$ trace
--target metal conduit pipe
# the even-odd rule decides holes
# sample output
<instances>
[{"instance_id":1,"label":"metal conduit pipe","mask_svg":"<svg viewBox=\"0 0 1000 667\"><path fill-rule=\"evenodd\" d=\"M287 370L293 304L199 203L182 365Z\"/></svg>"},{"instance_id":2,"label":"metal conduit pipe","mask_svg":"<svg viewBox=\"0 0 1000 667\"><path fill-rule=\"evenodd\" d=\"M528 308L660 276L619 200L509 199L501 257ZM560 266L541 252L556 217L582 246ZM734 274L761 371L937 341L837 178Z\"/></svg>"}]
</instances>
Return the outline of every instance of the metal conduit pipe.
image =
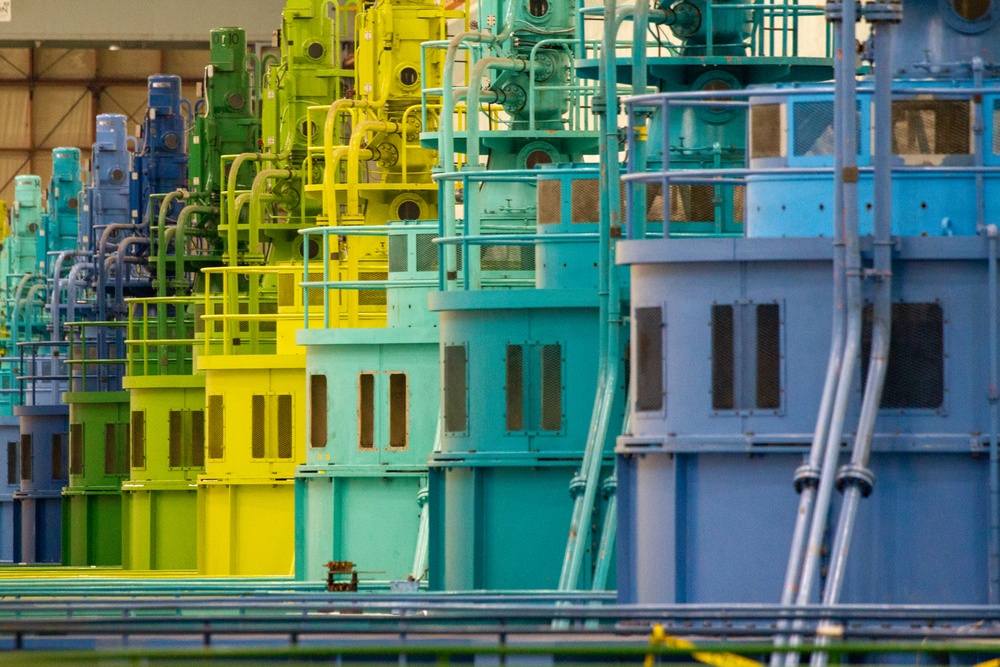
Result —
<instances>
[{"instance_id":1,"label":"metal conduit pipe","mask_svg":"<svg viewBox=\"0 0 1000 667\"><path fill-rule=\"evenodd\" d=\"M65 250L59 252L53 265L53 291L51 297L50 313L53 324L51 339L54 342L58 340L57 334L59 314L59 299L61 295L63 280L60 278L65 260L71 257L76 257L85 254L80 251L74 250Z\"/></svg>"},{"instance_id":2,"label":"metal conduit pipe","mask_svg":"<svg viewBox=\"0 0 1000 667\"><path fill-rule=\"evenodd\" d=\"M12 347L17 345L18 339L18 334L17 323L19 319L20 306L23 301L23 293L26 286L33 280L43 279L40 275L32 273L27 273L21 277L15 290L13 302L13 311L11 319L14 325L10 333Z\"/></svg>"},{"instance_id":3,"label":"metal conduit pipe","mask_svg":"<svg viewBox=\"0 0 1000 667\"><path fill-rule=\"evenodd\" d=\"M845 499L834 541L829 578L824 593L823 605L835 604L842 586L846 559L850 542L850 532L859 494L867 497L874 481L870 471L866 468L887 370L891 328L892 243L891 238L892 212L891 131L892 81L892 27L901 14L901 6L894 0L877 0L866 7L867 19L874 25L875 71L874 109L875 132L874 145L874 221L873 278L876 282L874 293L872 346L860 417L850 464L840 470L837 487L845 491Z\"/></svg>"},{"instance_id":4,"label":"metal conduit pipe","mask_svg":"<svg viewBox=\"0 0 1000 667\"><path fill-rule=\"evenodd\" d=\"M619 149L617 119L618 104L615 56L616 27L614 20L605 20L599 67L599 93L603 100L594 99L594 112L598 115L601 139L600 162L600 188L608 196L600 198L599 233L599 372L595 401L579 476L583 481L584 491L575 498L568 538L558 590L569 590L577 587L590 529L590 518L586 516L585 507L593 507L603 454L603 441L599 435L607 432L618 375L617 351L619 345L620 295L614 263L612 229L621 227L621 203L619 187ZM617 8L615 0L604 0L605 17L614 17Z\"/></svg>"},{"instance_id":5,"label":"metal conduit pipe","mask_svg":"<svg viewBox=\"0 0 1000 667\"><path fill-rule=\"evenodd\" d=\"M340 146L334 149L334 130L338 116L349 108L369 108L368 101L362 100L337 99L328 109L324 124L323 133L324 162L326 175L324 179L323 198L323 209L330 215L335 216L337 208L333 188L326 187L326 183L335 183L337 174L337 167L342 157L337 157L337 152L343 149L346 155L346 147Z\"/></svg>"},{"instance_id":6,"label":"metal conduit pipe","mask_svg":"<svg viewBox=\"0 0 1000 667\"><path fill-rule=\"evenodd\" d=\"M784 606L793 606L797 596L803 561L808 529L811 519L827 442L834 399L838 385L845 344L846 330L844 255L842 152L834 151L834 180L833 217L835 229L833 248L833 299L831 343L824 386L807 461L795 471L794 486L800 497L780 603ZM838 10L827 14L828 21L834 24L833 35L833 52L840 53L841 33L839 26L841 16ZM834 58L835 88L839 90L844 76L853 75L845 65L843 58ZM836 113L833 120L834 132L838 146L843 135L842 114ZM778 667L786 655L777 651L771 654L770 667ZM785 646L785 633L778 633L774 646ZM778 626L779 631L787 629L788 622L782 619Z\"/></svg>"},{"instance_id":7,"label":"metal conduit pipe","mask_svg":"<svg viewBox=\"0 0 1000 667\"><path fill-rule=\"evenodd\" d=\"M856 72L854 48L857 18L855 0L848 0L833 6L828 5L828 12L839 10L842 17L840 47L835 54L844 73L835 84L835 112L843 117L839 127L841 133L835 149L841 153L842 224L845 262L844 271L847 321L844 350L823 460L796 598L796 605L803 606L810 602L819 572L819 564L836 475L847 410L851 395L851 386L860 349L862 326L861 260L860 256L858 222L857 161ZM786 654L785 667L798 667L801 657L796 651ZM789 645L798 646L801 642L801 635L791 635ZM792 626L800 630L802 622L796 621Z\"/></svg>"},{"instance_id":8,"label":"metal conduit pipe","mask_svg":"<svg viewBox=\"0 0 1000 667\"><path fill-rule=\"evenodd\" d=\"M476 62L470 75L470 85L467 93L466 116L466 149L467 163L464 170L477 171L481 169L479 164L480 152L479 111L484 97L488 100L495 100L494 91L482 90L480 83L486 72L491 69L504 71L523 72L529 68L529 61L521 59L486 57ZM476 236L480 235L478 207L479 187L471 187L464 194L465 226L465 236ZM476 252L469 252L464 260L469 278L469 289L479 289L481 284L480 265L480 254Z\"/></svg>"},{"instance_id":9,"label":"metal conduit pipe","mask_svg":"<svg viewBox=\"0 0 1000 667\"><path fill-rule=\"evenodd\" d=\"M79 281L79 273L87 271L93 272L94 268L92 264L88 263L77 263L71 268L68 280L67 295L67 321L75 321L75 308L77 301L76 293L78 288L76 287L87 284Z\"/></svg>"},{"instance_id":10,"label":"metal conduit pipe","mask_svg":"<svg viewBox=\"0 0 1000 667\"><path fill-rule=\"evenodd\" d=\"M104 257L108 252L108 247L110 243L110 236L116 232L121 231L138 231L142 228L138 225L130 223L113 223L102 227L102 234L97 246L99 256ZM116 249L117 244L111 249L112 250Z\"/></svg>"},{"instance_id":11,"label":"metal conduit pipe","mask_svg":"<svg viewBox=\"0 0 1000 667\"><path fill-rule=\"evenodd\" d=\"M989 516L990 528L988 544L988 572L989 578L988 599L991 606L1000 603L1000 452L998 448L998 431L1000 424L1000 371L998 355L998 314L997 255L1000 250L998 242L998 229L995 224L985 225L985 202L983 173L976 171L976 198L977 232L984 235L988 241L989 348L990 360L990 382L987 394L990 424L989 443ZM974 164L979 170L983 167L986 148L984 144L984 119L982 96L973 98L974 122ZM971 62L974 88L979 89L983 86L985 64L981 57L974 57Z\"/></svg>"},{"instance_id":12,"label":"metal conduit pipe","mask_svg":"<svg viewBox=\"0 0 1000 667\"><path fill-rule=\"evenodd\" d=\"M353 128L349 144L347 175L347 217L356 217L360 215L359 179L360 163L361 159L369 160L378 159L373 149L369 148L361 149L361 143L368 132L383 132L392 133L401 131L402 125L393 121L367 120L359 123Z\"/></svg>"},{"instance_id":13,"label":"metal conduit pipe","mask_svg":"<svg viewBox=\"0 0 1000 667\"><path fill-rule=\"evenodd\" d=\"M221 210L216 207L200 205L188 205L180 212L175 229L175 237L174 241L175 249L174 259L175 267L175 288L182 286L184 271L185 249L185 229L191 217L197 214L218 214ZM165 284L165 278L161 278L161 285Z\"/></svg>"},{"instance_id":14,"label":"metal conduit pipe","mask_svg":"<svg viewBox=\"0 0 1000 667\"><path fill-rule=\"evenodd\" d=\"M239 196L236 195L238 176L243 164L248 161L263 162L274 162L287 156L283 154L265 153L242 153L233 157L233 161L227 176L225 169L225 158L230 156L224 156L221 162L222 176L228 185L226 190L228 214L223 222L228 221L229 226L227 235L230 251L230 263L236 266L236 259L238 243Z\"/></svg>"},{"instance_id":15,"label":"metal conduit pipe","mask_svg":"<svg viewBox=\"0 0 1000 667\"><path fill-rule=\"evenodd\" d=\"M115 286L116 302L121 303L124 299L124 289L123 280L124 266L126 263L133 264L139 263L139 258L135 257L125 258L125 252L132 246L150 246L150 238L134 236L125 239L120 243L115 255L105 259L105 271L109 268L112 262L114 262L115 268Z\"/></svg>"},{"instance_id":16,"label":"metal conduit pipe","mask_svg":"<svg viewBox=\"0 0 1000 667\"><path fill-rule=\"evenodd\" d=\"M487 70L496 70L516 72L523 72L529 69L529 61L519 58L509 58L487 57L481 59L474 65L470 74L470 83L468 91L466 109L467 143L466 147L467 163L466 168L477 169L480 156L478 114L482 92L480 83ZM468 201L468 192L465 199Z\"/></svg>"},{"instance_id":17,"label":"metal conduit pipe","mask_svg":"<svg viewBox=\"0 0 1000 667\"><path fill-rule=\"evenodd\" d=\"M259 255L259 230L262 220L263 199L264 191L268 181L272 179L289 179L295 177L299 172L289 169L265 169L258 172L252 185L249 202L250 212L249 218L248 247L246 260L250 262L256 261L263 261L263 257ZM230 253L230 264L236 266L236 258L234 253ZM231 230L234 225L230 224Z\"/></svg>"},{"instance_id":18,"label":"metal conduit pipe","mask_svg":"<svg viewBox=\"0 0 1000 667\"><path fill-rule=\"evenodd\" d=\"M608 340L608 345L601 355L616 377L609 383L610 374L602 365L595 404L581 471L573 486L582 480L584 484L583 493L575 499L568 546L560 581L560 590L572 590L578 586L579 573L591 523L584 518L592 512L596 501L604 444L610 424L618 367L616 356L621 323L620 302L617 296L617 273L613 263L608 268L609 310L599 323ZM648 75L645 57L644 36L649 23L672 23L668 12L651 9L645 0L637 0L632 7L618 7L609 14L609 3L605 3L605 18L614 17L613 21L606 20L600 65L603 75L599 84L606 97L606 114L610 124L601 127L608 142L602 148L602 168L605 152L614 166L603 189L610 194L613 189L617 202L609 206L608 216L620 224L620 190L613 185L618 179L617 112L617 80L615 66L616 55L614 45L621 26L627 18L633 17L633 51L636 55L633 65L633 95L646 93ZM606 586L617 524L616 476L613 472L605 482L609 496L591 588L599 591ZM627 400L624 428L628 432L631 416L631 399ZM602 253L605 245L610 254L612 242L611 235L601 238ZM644 170L646 157L644 150L636 168ZM615 137L613 148L609 136L613 129ZM645 187L639 187L640 196L645 199ZM585 524L584 533L580 533L579 527L581 521Z\"/></svg>"},{"instance_id":19,"label":"metal conduit pipe","mask_svg":"<svg viewBox=\"0 0 1000 667\"><path fill-rule=\"evenodd\" d=\"M998 335L998 282L998 253L1000 253L1000 235L997 225L991 224L984 229L989 245L988 270L989 298L990 384L988 396L990 417L989 452L990 461L989 476L989 509L990 525L989 558L990 573L989 600L991 605L995 605L1000 583L996 580L1000 575L1000 529L1000 452L998 452L998 430L1000 426L1000 356L997 349L1000 342Z\"/></svg>"},{"instance_id":20,"label":"metal conduit pipe","mask_svg":"<svg viewBox=\"0 0 1000 667\"><path fill-rule=\"evenodd\" d=\"M471 42L492 44L496 42L497 37L488 33L463 32L453 37L447 48L443 67L442 84L442 110L439 123L439 164L441 172L447 173L455 170L454 139L455 128L454 123L455 108L459 98L453 82L454 74L454 66L458 51L464 42ZM442 184L439 199L439 209L442 213L442 235L446 237L455 236L455 209L456 203L455 190L458 186L458 181ZM444 276L454 275L457 269L456 252L453 246L447 245L441 250L443 254L442 271ZM467 88L460 89L467 93Z\"/></svg>"},{"instance_id":21,"label":"metal conduit pipe","mask_svg":"<svg viewBox=\"0 0 1000 667\"><path fill-rule=\"evenodd\" d=\"M164 196L159 209L157 219L157 252L156 263L159 280L159 288L160 296L166 296L166 288L165 281L167 258L166 254L168 241L166 233L166 224L167 214L172 203L177 200L186 201L190 195L187 191L179 189Z\"/></svg>"},{"instance_id":22,"label":"metal conduit pipe","mask_svg":"<svg viewBox=\"0 0 1000 667\"><path fill-rule=\"evenodd\" d=\"M420 522L418 530L418 535L414 561L411 574L414 580L420 580L428 568L429 532L429 513L428 490L427 486L418 493L418 502L421 508ZM439 408L434 444L432 450L434 454L442 452L443 428L444 421L443 413Z\"/></svg>"},{"instance_id":23,"label":"metal conduit pipe","mask_svg":"<svg viewBox=\"0 0 1000 667\"><path fill-rule=\"evenodd\" d=\"M824 590L822 605L837 605L843 586L859 501L871 493L875 477L868 466L875 426L885 384L890 348L892 304L892 170L891 119L893 70L891 57L894 25L901 20L902 7L898 0L877 0L866 5L864 14L874 29L875 70L874 107L874 220L873 277L875 281L870 358L858 426L850 462L838 472L837 487L844 495L833 542L828 578ZM825 667L828 661L828 653L814 652L811 659L812 667ZM828 637L818 636L817 645L828 645Z\"/></svg>"}]
</instances>

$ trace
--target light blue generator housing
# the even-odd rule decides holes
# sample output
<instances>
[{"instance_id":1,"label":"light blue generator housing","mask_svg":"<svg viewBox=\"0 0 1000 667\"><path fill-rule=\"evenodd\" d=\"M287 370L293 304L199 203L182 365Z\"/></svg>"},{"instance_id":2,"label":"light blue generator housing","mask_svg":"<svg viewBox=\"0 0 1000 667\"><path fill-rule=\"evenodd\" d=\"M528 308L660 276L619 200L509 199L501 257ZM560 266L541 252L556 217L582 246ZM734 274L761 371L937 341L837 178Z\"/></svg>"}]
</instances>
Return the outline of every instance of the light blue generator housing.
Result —
<instances>
[{"instance_id":1,"label":"light blue generator housing","mask_svg":"<svg viewBox=\"0 0 1000 667\"><path fill-rule=\"evenodd\" d=\"M835 84L757 87L740 95L644 96L626 102L672 113L688 104L749 105L750 151L744 166L689 174L661 164L625 176L633 184L719 183L745 188L745 233L738 238L652 239L633 235L619 246L619 261L631 270L631 361L635 392L631 430L618 439L619 601L645 603L776 603L997 604L1000 587L1000 508L998 504L998 394L997 169L1000 159L1000 87L993 64L1000 59L1000 14L986 5L910 0L903 5L872 1L856 17L853 4L827 5L827 16L849 59L840 62ZM874 27L865 51L874 73L855 83L852 54L856 18Z\"/></svg>"}]
</instances>

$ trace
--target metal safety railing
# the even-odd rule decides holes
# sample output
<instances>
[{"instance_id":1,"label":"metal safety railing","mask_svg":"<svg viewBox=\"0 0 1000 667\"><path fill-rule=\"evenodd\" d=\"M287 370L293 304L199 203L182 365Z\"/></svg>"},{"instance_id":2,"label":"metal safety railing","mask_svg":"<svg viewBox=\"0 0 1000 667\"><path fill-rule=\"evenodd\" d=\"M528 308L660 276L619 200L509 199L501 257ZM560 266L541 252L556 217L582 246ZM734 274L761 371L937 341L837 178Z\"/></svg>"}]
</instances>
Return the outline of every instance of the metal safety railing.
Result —
<instances>
[{"instance_id":1,"label":"metal safety railing","mask_svg":"<svg viewBox=\"0 0 1000 667\"><path fill-rule=\"evenodd\" d=\"M317 272L314 262L311 269L309 258L305 256L301 278L302 302L314 306L322 306L322 328L331 328L341 316L345 306L340 299L331 297L342 291L384 291L394 289L432 289L438 285L438 280L431 278L389 278L388 273L398 273L400 268L409 273L423 273L427 271L436 271L436 265L432 268L422 267L423 257L419 249L421 245L433 247L431 243L421 243L422 239L430 241L439 227L435 224L400 222L387 225L339 226L306 229L300 232L305 238L305 244L319 243L319 258L331 258L332 250L349 237L369 237L388 238L389 256L387 279L373 279L343 280L339 268L334 276L330 261L321 261L322 269ZM397 260L395 248L400 239L405 239L406 259ZM304 327L308 328L316 323L310 317L310 308L304 308ZM414 248L415 258L410 257L409 248ZM405 267L396 265L401 261ZM438 254L434 251L435 260Z\"/></svg>"},{"instance_id":2,"label":"metal safety railing","mask_svg":"<svg viewBox=\"0 0 1000 667\"><path fill-rule=\"evenodd\" d=\"M221 285L221 293L207 292L204 296L204 343L203 352L206 356L275 354L277 350L279 323L284 322L302 322L301 300L297 298L296 281L301 272L301 265L269 266L214 267L203 270L209 280L218 275Z\"/></svg>"},{"instance_id":3,"label":"metal safety railing","mask_svg":"<svg viewBox=\"0 0 1000 667\"><path fill-rule=\"evenodd\" d=\"M545 224L517 225L499 225L482 221L480 212L467 212L465 219L455 219L453 228L449 228L445 215L439 218L438 235L433 241L438 247L438 289L442 291L461 290L534 288L535 284L535 248L542 245L555 244L598 243L597 230L566 232L544 232ZM465 171L436 174L435 178L442 189L458 185L466 192L483 184L517 184L537 188L543 175L547 181L557 181L562 185L581 180L592 181L596 189L598 170L594 167L579 167L570 169L545 170ZM551 222L572 221L575 214L563 204ZM491 249L503 257L491 262Z\"/></svg>"},{"instance_id":4,"label":"metal safety railing","mask_svg":"<svg viewBox=\"0 0 1000 667\"><path fill-rule=\"evenodd\" d=\"M185 297L155 297L129 300L128 337L125 341L127 356L127 374L134 377L191 375L194 370L195 347L203 341L198 335L201 323L200 312L204 306L204 298L200 296Z\"/></svg>"},{"instance_id":5,"label":"metal safety railing","mask_svg":"<svg viewBox=\"0 0 1000 667\"><path fill-rule=\"evenodd\" d=\"M735 55L770 59L803 57L805 48L815 50L815 45L807 45L811 36L822 35L825 41L816 57L833 58L831 29L825 21L825 5L799 3L794 0L761 0L753 2L707 2L699 5L701 23L699 44L685 43L673 35L668 28L651 27L652 36L644 39L647 52L658 56L673 57L689 55L731 57ZM585 35L587 18L605 19L603 4L591 4L586 0L579 0L577 14L578 34ZM582 59L598 58L600 51L600 39L587 39L582 41L578 57ZM635 43L631 40L620 40L615 47L625 55L631 54ZM628 16L621 11L628 6L623 4L619 9L618 21ZM719 31L719 27L737 27Z\"/></svg>"},{"instance_id":6,"label":"metal safety railing","mask_svg":"<svg viewBox=\"0 0 1000 667\"><path fill-rule=\"evenodd\" d=\"M79 321L64 323L69 339L69 357L65 362L69 369L70 377L70 390L82 392L99 391L116 391L121 389L121 380L125 371L124 344L127 323L122 321L106 321L102 322Z\"/></svg>"},{"instance_id":7,"label":"metal safety railing","mask_svg":"<svg viewBox=\"0 0 1000 667\"><path fill-rule=\"evenodd\" d=\"M627 173L621 177L626 186L624 237L628 239L659 237L659 231L645 229L647 209L637 207L639 189L653 186L671 195L660 198L659 220L665 221L662 236L685 236L684 225L679 225L672 209L679 200L678 187L711 187L714 200L728 200L744 207L739 216L746 218L745 199L735 193L755 177L828 176L832 180L834 171L832 139L824 149L812 141L811 148L802 148L803 106L833 103L833 86L813 86L801 88L778 88L732 91L706 91L667 93L636 96L622 100L629 112ZM910 103L918 106L915 126L936 127L920 115L935 111L926 105L936 102L968 101L969 127L975 118L982 119L986 131L977 139L969 136L951 141L961 148L938 148L948 139L929 137L924 142L894 136L893 147L898 162L890 167L894 175L936 174L975 179L981 192L983 176L1000 176L1000 151L990 150L988 138L998 136L993 120L1000 118L992 109L1000 108L1000 89L988 87L948 88L932 84L925 87L911 86L893 89L894 112L904 117ZM694 107L746 109L746 134L749 144L741 167L697 169L675 169L671 162L679 153L670 143L670 125L673 112ZM647 137L647 126L635 124L635 108L659 109L662 160L643 168L634 163L635 143ZM873 173L870 136L859 132L858 172L863 175ZM860 127L870 118L871 84L858 85ZM832 132L832 109L824 121ZM818 137L823 133L811 126L810 137Z\"/></svg>"}]
</instances>

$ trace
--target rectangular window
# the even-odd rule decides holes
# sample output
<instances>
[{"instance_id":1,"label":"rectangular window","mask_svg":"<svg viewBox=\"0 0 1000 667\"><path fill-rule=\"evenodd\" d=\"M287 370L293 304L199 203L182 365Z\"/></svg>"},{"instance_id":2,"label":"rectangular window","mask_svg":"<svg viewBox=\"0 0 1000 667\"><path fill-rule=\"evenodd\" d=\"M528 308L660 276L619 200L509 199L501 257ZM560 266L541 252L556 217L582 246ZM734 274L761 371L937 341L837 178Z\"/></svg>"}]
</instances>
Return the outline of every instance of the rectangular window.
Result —
<instances>
[{"instance_id":1,"label":"rectangular window","mask_svg":"<svg viewBox=\"0 0 1000 667\"><path fill-rule=\"evenodd\" d=\"M408 444L408 395L407 376L403 373L389 373L389 447L396 448L405 448Z\"/></svg>"},{"instance_id":2,"label":"rectangular window","mask_svg":"<svg viewBox=\"0 0 1000 667\"><path fill-rule=\"evenodd\" d=\"M541 347L541 430L548 431L560 431L562 427L562 353L560 344L546 344Z\"/></svg>"},{"instance_id":3,"label":"rectangular window","mask_svg":"<svg viewBox=\"0 0 1000 667\"><path fill-rule=\"evenodd\" d=\"M277 437L277 453L279 459L289 459L293 458L294 449L293 444L293 403L291 394L282 394L277 396L277 421L275 430Z\"/></svg>"},{"instance_id":4,"label":"rectangular window","mask_svg":"<svg viewBox=\"0 0 1000 667\"><path fill-rule=\"evenodd\" d=\"M781 376L781 313L779 304L763 304L743 303L735 305L713 305L711 316L711 381L713 410L780 410L782 397Z\"/></svg>"},{"instance_id":5,"label":"rectangular window","mask_svg":"<svg viewBox=\"0 0 1000 667\"><path fill-rule=\"evenodd\" d=\"M253 459L263 459L266 455L266 397L263 395L253 395L251 401L251 454Z\"/></svg>"},{"instance_id":6,"label":"rectangular window","mask_svg":"<svg viewBox=\"0 0 1000 667\"><path fill-rule=\"evenodd\" d=\"M7 481L8 485L14 485L18 484L17 455L17 442L8 442L7 453Z\"/></svg>"},{"instance_id":7,"label":"rectangular window","mask_svg":"<svg viewBox=\"0 0 1000 667\"><path fill-rule=\"evenodd\" d=\"M178 468L183 467L184 463L183 458L183 416L182 411L176 410L169 411L168 432L168 465L172 468Z\"/></svg>"},{"instance_id":8,"label":"rectangular window","mask_svg":"<svg viewBox=\"0 0 1000 667\"><path fill-rule=\"evenodd\" d=\"M52 434L51 462L52 480L64 480L68 477L66 476L65 455L64 434Z\"/></svg>"},{"instance_id":9,"label":"rectangular window","mask_svg":"<svg viewBox=\"0 0 1000 667\"><path fill-rule=\"evenodd\" d=\"M734 357L734 327L733 306L727 305L714 305L711 312L712 380L712 406L714 410L730 410L735 409L734 390L735 380Z\"/></svg>"},{"instance_id":10,"label":"rectangular window","mask_svg":"<svg viewBox=\"0 0 1000 667\"><path fill-rule=\"evenodd\" d=\"M30 433L23 433L20 438L20 479L23 481L32 481L32 458L33 456L32 437Z\"/></svg>"},{"instance_id":11,"label":"rectangular window","mask_svg":"<svg viewBox=\"0 0 1000 667\"><path fill-rule=\"evenodd\" d=\"M83 423L77 423L70 426L70 473L77 476L82 475L84 471Z\"/></svg>"},{"instance_id":12,"label":"rectangular window","mask_svg":"<svg viewBox=\"0 0 1000 667\"><path fill-rule=\"evenodd\" d=\"M327 414L328 410L327 375L311 375L309 388L310 396L310 445L315 448L326 447L328 434Z\"/></svg>"},{"instance_id":13,"label":"rectangular window","mask_svg":"<svg viewBox=\"0 0 1000 667\"><path fill-rule=\"evenodd\" d=\"M200 468L204 467L205 453L205 416L203 410L190 410L191 426L190 455L190 467Z\"/></svg>"},{"instance_id":14,"label":"rectangular window","mask_svg":"<svg viewBox=\"0 0 1000 667\"><path fill-rule=\"evenodd\" d=\"M106 423L104 431L104 473L110 475L118 475L127 474L128 470L128 442L129 424Z\"/></svg>"},{"instance_id":15,"label":"rectangular window","mask_svg":"<svg viewBox=\"0 0 1000 667\"><path fill-rule=\"evenodd\" d=\"M880 407L884 409L937 409L942 407L944 402L944 379L943 310L939 303L893 303L892 308L892 320L888 368ZM872 305L867 305L863 312L862 354L861 359L863 377L867 378L872 338Z\"/></svg>"},{"instance_id":16,"label":"rectangular window","mask_svg":"<svg viewBox=\"0 0 1000 667\"><path fill-rule=\"evenodd\" d=\"M445 429L448 433L463 432L467 430L467 360L466 349L464 345L447 345L444 349L444 407Z\"/></svg>"},{"instance_id":17,"label":"rectangular window","mask_svg":"<svg viewBox=\"0 0 1000 667\"><path fill-rule=\"evenodd\" d=\"M437 245L432 242L436 234L420 234L416 236L416 270L421 272L432 271L437 272L439 267L439 250Z\"/></svg>"},{"instance_id":18,"label":"rectangular window","mask_svg":"<svg viewBox=\"0 0 1000 667\"><path fill-rule=\"evenodd\" d=\"M784 136L782 119L783 113L782 104L757 104L750 107L751 120L751 158L770 158L781 157L785 154L783 148Z\"/></svg>"},{"instance_id":19,"label":"rectangular window","mask_svg":"<svg viewBox=\"0 0 1000 667\"><path fill-rule=\"evenodd\" d=\"M520 345L506 345L506 382L505 386L506 420L506 430L511 431L524 431L524 379L523 374L524 348Z\"/></svg>"},{"instance_id":20,"label":"rectangular window","mask_svg":"<svg viewBox=\"0 0 1000 667\"><path fill-rule=\"evenodd\" d=\"M780 345L780 317L778 304L762 304L756 306L756 408L778 410L781 404L780 361L781 354Z\"/></svg>"},{"instance_id":21,"label":"rectangular window","mask_svg":"<svg viewBox=\"0 0 1000 667\"><path fill-rule=\"evenodd\" d=\"M971 153L970 128L970 102L966 100L893 100L892 105L892 150L895 155L924 155L967 154Z\"/></svg>"},{"instance_id":22,"label":"rectangular window","mask_svg":"<svg viewBox=\"0 0 1000 667\"><path fill-rule=\"evenodd\" d=\"M391 273L399 273L408 271L408 235L397 234L388 237L388 271Z\"/></svg>"},{"instance_id":23,"label":"rectangular window","mask_svg":"<svg viewBox=\"0 0 1000 667\"><path fill-rule=\"evenodd\" d=\"M359 290L358 295L358 302L359 306L386 306L386 289L371 289L369 290ZM388 278L388 274L384 272L359 272L358 277L358 281L386 281Z\"/></svg>"},{"instance_id":24,"label":"rectangular window","mask_svg":"<svg viewBox=\"0 0 1000 667\"><path fill-rule=\"evenodd\" d=\"M145 411L132 411L130 427L131 429L131 462L133 467L141 469L145 467Z\"/></svg>"},{"instance_id":25,"label":"rectangular window","mask_svg":"<svg viewBox=\"0 0 1000 667\"><path fill-rule=\"evenodd\" d=\"M212 459L222 459L224 456L224 404L222 395L209 395L207 402L209 431L208 432L208 456Z\"/></svg>"},{"instance_id":26,"label":"rectangular window","mask_svg":"<svg viewBox=\"0 0 1000 667\"><path fill-rule=\"evenodd\" d=\"M358 392L358 425L359 447L363 449L374 449L374 413L375 377L373 373L360 373L359 377Z\"/></svg>"},{"instance_id":27,"label":"rectangular window","mask_svg":"<svg viewBox=\"0 0 1000 667\"><path fill-rule=\"evenodd\" d=\"M636 411L659 411L663 409L664 390L663 377L663 333L662 308L658 307L635 308L636 332Z\"/></svg>"},{"instance_id":28,"label":"rectangular window","mask_svg":"<svg viewBox=\"0 0 1000 667\"><path fill-rule=\"evenodd\" d=\"M807 102L798 102L793 105L794 117L794 155L799 156L821 156L834 154L833 101L809 101ZM856 130L855 137L857 149L860 155L861 145L861 101L856 105Z\"/></svg>"}]
</instances>

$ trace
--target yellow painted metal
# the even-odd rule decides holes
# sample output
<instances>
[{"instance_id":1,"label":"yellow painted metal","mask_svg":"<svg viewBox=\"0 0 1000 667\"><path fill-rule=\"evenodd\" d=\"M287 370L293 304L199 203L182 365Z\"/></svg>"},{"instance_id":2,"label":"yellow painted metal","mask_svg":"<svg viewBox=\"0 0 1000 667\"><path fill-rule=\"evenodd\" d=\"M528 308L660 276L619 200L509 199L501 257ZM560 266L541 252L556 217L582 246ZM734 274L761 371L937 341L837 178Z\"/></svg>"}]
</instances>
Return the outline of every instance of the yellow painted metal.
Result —
<instances>
[{"instance_id":1,"label":"yellow painted metal","mask_svg":"<svg viewBox=\"0 0 1000 667\"><path fill-rule=\"evenodd\" d=\"M292 479L231 480L227 483L203 479L199 481L198 498L199 526L198 573L205 576L239 575L243 576L266 575L289 575L293 573L294 541L294 488Z\"/></svg>"},{"instance_id":2,"label":"yellow painted metal","mask_svg":"<svg viewBox=\"0 0 1000 667\"><path fill-rule=\"evenodd\" d=\"M221 276L222 293L205 295L205 342L196 366L205 372L206 418L206 473L198 478L198 572L204 575L283 575L292 572L294 548L294 500L292 483L296 466L305 460L305 351L294 343L294 333L302 321L301 291L297 288L302 266L230 267L207 269L206 274Z\"/></svg>"},{"instance_id":3,"label":"yellow painted metal","mask_svg":"<svg viewBox=\"0 0 1000 667\"><path fill-rule=\"evenodd\" d=\"M421 73L421 44L426 41L448 39L448 20L467 19L465 10L445 10L440 4L427 0L407 3L384 1L365 8L356 23L355 98L337 100L330 105L309 107L309 126L323 131L309 134L305 173L307 193L322 192L323 216L331 226L384 225L389 221L435 219L437 215L437 185L431 181L431 171L437 163L437 152L420 147L420 133L436 129L436 113L426 114L433 127L424 128L420 89L440 83L444 52L431 50ZM325 259L310 251L311 268L328 261L328 279L342 282L385 281L388 277L386 236L344 236ZM348 328L385 326L385 292L338 289L329 296L331 312L325 318L326 326ZM323 294L316 290L310 293L310 304L322 305ZM309 281L324 280L322 273L311 271Z\"/></svg>"}]
</instances>

